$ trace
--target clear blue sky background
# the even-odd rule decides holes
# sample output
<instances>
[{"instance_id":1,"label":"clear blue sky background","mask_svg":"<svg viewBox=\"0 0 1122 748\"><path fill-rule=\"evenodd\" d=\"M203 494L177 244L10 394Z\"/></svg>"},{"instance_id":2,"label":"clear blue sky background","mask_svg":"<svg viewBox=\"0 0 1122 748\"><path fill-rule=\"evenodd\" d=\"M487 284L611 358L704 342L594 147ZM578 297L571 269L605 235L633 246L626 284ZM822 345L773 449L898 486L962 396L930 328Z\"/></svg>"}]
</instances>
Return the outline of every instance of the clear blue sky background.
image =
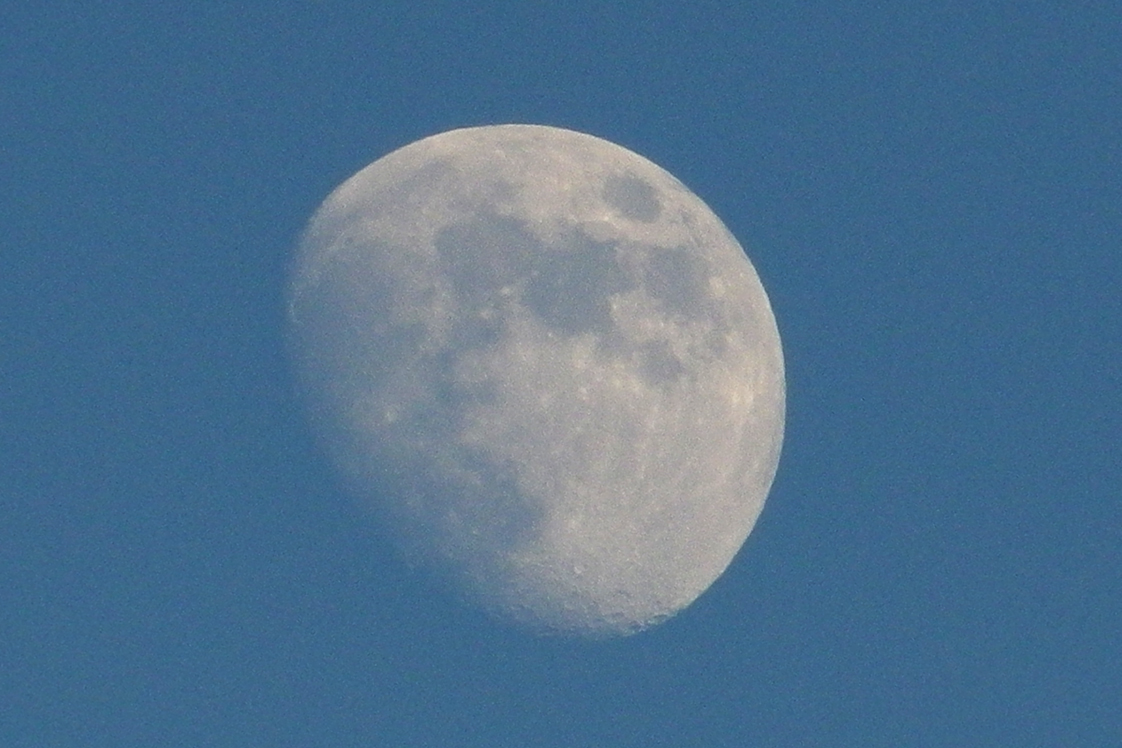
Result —
<instances>
[{"instance_id":1,"label":"clear blue sky background","mask_svg":"<svg viewBox=\"0 0 1122 748\"><path fill-rule=\"evenodd\" d=\"M723 2L6 3L0 11L0 744L3 748L173 746L885 746L1122 746L1122 9L1114 2ZM710 204L747 248L770 293L787 351L789 426L778 478L760 523L732 567L696 605L662 627L629 639L596 643L531 638L458 605L405 565L342 493L312 442L293 393L281 326L286 265L301 226L332 187L372 160L413 140L457 126L524 121L579 129L626 145L670 170Z\"/></svg>"}]
</instances>

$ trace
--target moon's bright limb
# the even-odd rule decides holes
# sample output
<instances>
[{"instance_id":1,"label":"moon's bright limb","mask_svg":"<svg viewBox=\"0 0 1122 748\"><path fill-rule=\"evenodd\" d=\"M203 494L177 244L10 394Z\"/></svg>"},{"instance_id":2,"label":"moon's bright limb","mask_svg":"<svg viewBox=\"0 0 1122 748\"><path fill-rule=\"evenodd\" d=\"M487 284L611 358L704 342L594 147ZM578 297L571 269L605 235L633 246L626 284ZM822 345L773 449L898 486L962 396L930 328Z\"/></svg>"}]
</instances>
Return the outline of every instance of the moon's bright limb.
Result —
<instances>
[{"instance_id":1,"label":"moon's bright limb","mask_svg":"<svg viewBox=\"0 0 1122 748\"><path fill-rule=\"evenodd\" d=\"M290 291L289 324L298 368L324 443L355 491L377 509L407 549L450 577L471 597L494 612L538 629L594 635L630 633L669 616L691 603L724 571L750 532L763 506L777 466L784 424L785 386L780 340L767 296L742 248L711 211L667 171L621 147L585 134L543 126L507 125L462 129L423 139L372 163L332 193L312 218L299 248Z\"/></svg>"}]
</instances>

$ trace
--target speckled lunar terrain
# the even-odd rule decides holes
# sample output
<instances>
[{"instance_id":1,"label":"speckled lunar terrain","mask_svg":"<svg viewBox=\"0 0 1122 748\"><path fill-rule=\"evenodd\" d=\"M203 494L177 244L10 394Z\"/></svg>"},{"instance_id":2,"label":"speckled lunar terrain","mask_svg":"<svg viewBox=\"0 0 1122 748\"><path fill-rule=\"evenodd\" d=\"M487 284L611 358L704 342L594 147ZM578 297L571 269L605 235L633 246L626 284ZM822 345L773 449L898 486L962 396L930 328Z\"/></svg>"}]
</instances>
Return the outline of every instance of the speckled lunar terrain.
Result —
<instances>
[{"instance_id":1,"label":"speckled lunar terrain","mask_svg":"<svg viewBox=\"0 0 1122 748\"><path fill-rule=\"evenodd\" d=\"M291 289L290 326L298 367L320 435L354 491L377 509L409 554L426 561L490 610L537 629L597 635L636 631L687 606L724 571L750 532L764 504L778 461L784 421L784 372L779 337L766 294L741 247L705 205L667 172L629 151L597 138L556 128L510 125L457 130L419 141L373 163L334 192L315 214L301 243Z\"/></svg>"}]
</instances>

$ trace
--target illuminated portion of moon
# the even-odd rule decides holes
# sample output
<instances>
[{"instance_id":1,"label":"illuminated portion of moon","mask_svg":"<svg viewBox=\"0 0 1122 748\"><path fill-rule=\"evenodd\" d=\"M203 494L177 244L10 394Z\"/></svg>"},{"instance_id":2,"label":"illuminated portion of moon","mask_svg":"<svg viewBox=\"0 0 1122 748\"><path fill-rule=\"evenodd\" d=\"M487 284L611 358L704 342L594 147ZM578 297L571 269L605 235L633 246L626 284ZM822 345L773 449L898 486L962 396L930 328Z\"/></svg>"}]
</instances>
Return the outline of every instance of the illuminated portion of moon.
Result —
<instances>
[{"instance_id":1,"label":"illuminated portion of moon","mask_svg":"<svg viewBox=\"0 0 1122 748\"><path fill-rule=\"evenodd\" d=\"M740 245L705 204L665 170L622 147L588 135L544 126L506 125L456 130L417 141L374 162L334 191L313 216L299 247L290 289L289 324L295 359L323 443L351 487L391 528L407 554L429 565L479 604L500 616L542 631L598 636L630 633L669 617L696 599L724 571L744 542L763 507L777 467L784 424L785 386L780 340L766 293Z\"/></svg>"}]
</instances>

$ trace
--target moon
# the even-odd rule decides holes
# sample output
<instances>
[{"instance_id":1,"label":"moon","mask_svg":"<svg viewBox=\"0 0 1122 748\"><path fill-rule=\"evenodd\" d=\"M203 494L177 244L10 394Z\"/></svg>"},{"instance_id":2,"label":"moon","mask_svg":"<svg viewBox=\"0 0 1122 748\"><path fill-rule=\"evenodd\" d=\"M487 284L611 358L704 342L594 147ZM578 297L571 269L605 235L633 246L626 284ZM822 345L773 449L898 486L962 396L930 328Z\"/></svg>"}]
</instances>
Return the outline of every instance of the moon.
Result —
<instances>
[{"instance_id":1,"label":"moon","mask_svg":"<svg viewBox=\"0 0 1122 748\"><path fill-rule=\"evenodd\" d=\"M350 490L388 527L406 557L427 567L466 597L502 619L542 632L598 637L631 634L668 618L690 604L724 572L754 527L777 470L785 418L785 379L780 339L768 297L745 251L709 208L670 173L627 149L590 135L539 125L498 125L453 130L414 142L372 163L337 188L312 216L297 249L289 287L288 324L296 368L317 434Z\"/></svg>"}]
</instances>

